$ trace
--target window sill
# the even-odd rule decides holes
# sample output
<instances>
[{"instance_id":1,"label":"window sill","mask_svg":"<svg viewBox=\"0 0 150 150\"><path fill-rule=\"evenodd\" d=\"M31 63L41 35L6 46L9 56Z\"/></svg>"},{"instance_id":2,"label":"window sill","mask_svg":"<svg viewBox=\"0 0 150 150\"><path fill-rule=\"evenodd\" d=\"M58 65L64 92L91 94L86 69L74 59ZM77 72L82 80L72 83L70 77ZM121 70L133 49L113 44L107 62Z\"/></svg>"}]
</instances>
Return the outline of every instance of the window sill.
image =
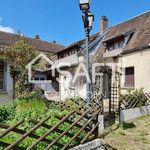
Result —
<instances>
[{"instance_id":1,"label":"window sill","mask_svg":"<svg viewBox=\"0 0 150 150\"><path fill-rule=\"evenodd\" d=\"M136 88L134 87L121 87L121 89L129 89L134 90Z\"/></svg>"},{"instance_id":2,"label":"window sill","mask_svg":"<svg viewBox=\"0 0 150 150\"><path fill-rule=\"evenodd\" d=\"M0 90L0 94L8 94L8 92L4 90Z\"/></svg>"},{"instance_id":3,"label":"window sill","mask_svg":"<svg viewBox=\"0 0 150 150\"><path fill-rule=\"evenodd\" d=\"M115 57L119 55L123 52L123 49L121 48L117 48L119 49L110 50L105 52L103 55L104 58L113 57Z\"/></svg>"}]
</instances>

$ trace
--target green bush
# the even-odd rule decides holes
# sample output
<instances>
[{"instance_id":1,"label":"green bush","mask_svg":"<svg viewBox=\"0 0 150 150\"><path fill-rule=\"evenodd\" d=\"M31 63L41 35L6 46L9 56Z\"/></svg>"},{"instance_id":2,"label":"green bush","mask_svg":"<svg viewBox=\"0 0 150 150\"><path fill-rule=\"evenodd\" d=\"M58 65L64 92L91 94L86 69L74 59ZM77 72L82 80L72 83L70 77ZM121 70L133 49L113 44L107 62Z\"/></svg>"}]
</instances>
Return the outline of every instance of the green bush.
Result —
<instances>
[{"instance_id":1,"label":"green bush","mask_svg":"<svg viewBox=\"0 0 150 150\"><path fill-rule=\"evenodd\" d=\"M30 100L28 101L33 100L35 100L33 99L38 100L45 99L43 98L44 92L44 91L40 89L36 89L36 90L31 91L33 92L28 92L27 94L27 92L19 94L17 97L17 100Z\"/></svg>"},{"instance_id":2,"label":"green bush","mask_svg":"<svg viewBox=\"0 0 150 150\"><path fill-rule=\"evenodd\" d=\"M15 108L16 106L14 102L6 105L0 105L0 122L5 122L12 119L15 115Z\"/></svg>"}]
</instances>

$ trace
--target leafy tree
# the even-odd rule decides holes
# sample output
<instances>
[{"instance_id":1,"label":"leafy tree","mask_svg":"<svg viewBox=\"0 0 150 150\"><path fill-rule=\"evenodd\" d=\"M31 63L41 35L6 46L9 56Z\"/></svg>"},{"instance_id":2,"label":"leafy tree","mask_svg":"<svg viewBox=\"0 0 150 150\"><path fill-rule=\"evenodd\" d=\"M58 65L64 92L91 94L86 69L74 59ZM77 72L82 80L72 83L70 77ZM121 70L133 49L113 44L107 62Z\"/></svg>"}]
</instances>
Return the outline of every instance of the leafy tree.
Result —
<instances>
[{"instance_id":1,"label":"leafy tree","mask_svg":"<svg viewBox=\"0 0 150 150\"><path fill-rule=\"evenodd\" d=\"M0 55L7 59L9 63L10 67L10 72L13 79L13 89L14 93L13 94L13 98L14 98L26 92L29 92L31 88L31 84L28 82L27 71L25 68L26 65L34 58L38 55L38 54L37 50L33 47L29 45L22 39L19 40L19 41L14 44L14 45L3 48L0 48Z\"/></svg>"}]
</instances>

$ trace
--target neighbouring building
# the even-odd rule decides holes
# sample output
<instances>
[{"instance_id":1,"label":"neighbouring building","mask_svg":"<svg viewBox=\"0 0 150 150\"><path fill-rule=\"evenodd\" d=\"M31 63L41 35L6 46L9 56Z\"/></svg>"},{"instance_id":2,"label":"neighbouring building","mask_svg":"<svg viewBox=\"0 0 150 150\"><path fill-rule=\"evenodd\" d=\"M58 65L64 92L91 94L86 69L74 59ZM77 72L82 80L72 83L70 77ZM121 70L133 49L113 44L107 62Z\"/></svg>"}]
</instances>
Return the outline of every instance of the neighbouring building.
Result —
<instances>
[{"instance_id":1,"label":"neighbouring building","mask_svg":"<svg viewBox=\"0 0 150 150\"><path fill-rule=\"evenodd\" d=\"M21 38L25 40L26 43L34 47L41 53L48 54L48 56L52 56L56 53L63 49L64 47L64 46L51 42L42 41L38 35L35 36L35 38L23 37L17 34L13 34L0 31L0 47L4 47L9 46L15 44L15 42L19 41ZM10 77L10 72L9 63L7 60L7 58L4 59L1 55L0 58L0 103L5 103L11 100L12 100L13 94L13 80L11 76ZM38 72L37 73L35 76L35 79L39 80L40 79L47 79L48 77L48 75L44 73ZM39 85L35 85L33 86L37 86Z\"/></svg>"}]
</instances>

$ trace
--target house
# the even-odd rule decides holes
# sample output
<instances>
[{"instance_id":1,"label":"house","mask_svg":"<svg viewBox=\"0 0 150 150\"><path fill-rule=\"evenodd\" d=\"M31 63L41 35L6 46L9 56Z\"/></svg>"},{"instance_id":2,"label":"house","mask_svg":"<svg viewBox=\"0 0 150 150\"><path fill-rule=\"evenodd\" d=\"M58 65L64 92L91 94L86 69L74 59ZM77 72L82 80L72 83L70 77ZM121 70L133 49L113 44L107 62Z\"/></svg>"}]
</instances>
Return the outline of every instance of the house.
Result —
<instances>
[{"instance_id":1,"label":"house","mask_svg":"<svg viewBox=\"0 0 150 150\"><path fill-rule=\"evenodd\" d=\"M122 74L121 79L121 92L124 93L131 89L131 90L143 88L145 92L150 92L150 11L144 13L125 21L111 27L108 26L108 20L106 16L102 16L100 20L100 31L90 37L90 42L89 46L90 58L91 64L97 62L104 63L107 67L111 64L116 64L115 70L121 74ZM84 62L85 46L85 39L78 41L73 43L66 47L61 51L56 54L59 62L71 62L71 67L64 68L72 73L73 75L79 63ZM62 100L68 97L73 96L79 96L85 98L86 96L86 88L85 79L79 77L77 81L74 85L69 81L67 79L66 75L61 74L61 80L64 80L60 85L59 93ZM109 76L103 74L103 82L102 89L106 97L109 97L111 92L110 89Z\"/></svg>"},{"instance_id":2,"label":"house","mask_svg":"<svg viewBox=\"0 0 150 150\"><path fill-rule=\"evenodd\" d=\"M9 46L14 44L22 38L24 39L26 43L34 47L41 53L47 54L48 56L52 56L56 53L60 51L65 47L63 46L55 43L49 42L47 42L40 39L38 35L35 36L35 38L23 37L25 36L21 37L20 35L16 34L7 33L0 31L0 47L4 47ZM0 56L0 103L5 103L11 100L12 100L13 94L13 80L11 76L10 77L10 72L9 63L7 60L7 58L4 60L2 56ZM44 73L38 72L37 73L35 76L35 78L42 78L43 76L47 78L49 77Z\"/></svg>"},{"instance_id":3,"label":"house","mask_svg":"<svg viewBox=\"0 0 150 150\"><path fill-rule=\"evenodd\" d=\"M65 67L61 70L68 71L69 71L73 77L79 65L79 64L84 63L85 45L85 39L82 39L67 46L62 50L60 52L56 53L57 61L56 59L55 64L67 63L71 64L69 66ZM86 96L86 81L84 77L78 77L75 83L70 82L70 81L66 74L61 73L63 74L58 73L61 81L59 84L59 91L57 91L57 93L62 101L70 97L74 97L75 96L85 98ZM105 32L108 32L106 31L102 32L99 32L90 36L89 44L89 48L90 58L94 57L95 54L99 47L99 46L104 38L105 38ZM100 23L101 21L101 29L104 29L104 24L102 23L106 23L103 21L107 18L103 17L102 16ZM46 92L49 93L49 94L52 99L53 92L49 91ZM47 71L48 74L52 73L48 71Z\"/></svg>"},{"instance_id":4,"label":"house","mask_svg":"<svg viewBox=\"0 0 150 150\"><path fill-rule=\"evenodd\" d=\"M73 77L75 73L77 68L80 63L84 63L84 53L85 43L85 39L82 39L82 40L75 42L71 44L66 47L61 51L56 54L57 55L57 59L55 62L55 64L60 64L67 63L71 65L63 67L62 66L62 70L65 71L69 71L69 74L70 72ZM70 81L66 74L60 73L58 73L60 78L59 89L59 91L57 91L57 95L59 95L60 99L63 100L64 100L70 97L77 96L84 98L86 97L86 88L85 79L82 77L77 78L77 81L74 83L70 82ZM90 54L92 55L95 53L91 50L95 49L96 44L93 44L94 41L95 43L95 40L100 40L96 38L100 35L99 34L98 32L90 37ZM47 91L50 95L52 94L53 96L53 92ZM49 72L50 75L50 73L48 70L47 73ZM50 97L52 97L51 95ZM102 39L102 36L101 37Z\"/></svg>"},{"instance_id":5,"label":"house","mask_svg":"<svg viewBox=\"0 0 150 150\"><path fill-rule=\"evenodd\" d=\"M95 63L102 63L106 65L104 66L110 68L110 64L114 66L115 64L115 71L122 75L121 78L121 93L125 93L129 90L144 88L145 93L150 91L150 82L149 78L150 72L150 22L150 11L144 13L125 21L111 27L108 26L108 20L106 16L102 16L100 20L100 31L90 37L89 43L89 47L90 59L91 65ZM64 66L60 69L64 71L69 71L73 75L74 75L79 64L85 62L84 56L85 52L85 39L80 40L69 45L65 47L54 43L45 42L39 39L33 39L24 37L27 42L28 43L36 47L40 52L44 52L45 54L49 54L55 58L54 64L56 65L64 62L69 64L69 66ZM52 70L50 67L43 72L37 72L35 79L38 80L41 78L53 80L52 84L53 89L46 88L45 91L49 98L49 99L53 99L53 97L63 100L70 97L74 96L78 96L84 98L86 97L86 82L85 78L81 76L77 78L75 83L70 82L69 78L64 72L60 73L56 70L55 78L51 76ZM7 76L1 78L2 83L1 87L2 87L0 98L1 101L10 99L12 91L12 80L9 74L9 67L1 60L0 66L2 74L7 74ZM106 98L110 98L111 92L111 86L110 82L113 81L113 76L107 74L109 73L102 72L102 76L100 76L99 80L96 80L96 84L102 89L102 91ZM19 37L18 35L11 34L0 32L0 41L2 46L15 42ZM59 83L55 80L58 76L61 82ZM7 90L4 90L4 87L7 87ZM44 85L48 86L47 84Z\"/></svg>"},{"instance_id":6,"label":"house","mask_svg":"<svg viewBox=\"0 0 150 150\"><path fill-rule=\"evenodd\" d=\"M121 93L125 93L129 90L133 90L143 88L145 92L150 92L150 11L149 11L135 17L120 23L116 25L109 28L107 33L106 34L105 39L103 39L102 43L104 44L100 46L95 56L99 59L102 57L104 62L108 63L119 64L116 68L116 70L122 74L121 79ZM104 49L104 51L103 55L99 56L99 52L103 51Z\"/></svg>"}]
</instances>

